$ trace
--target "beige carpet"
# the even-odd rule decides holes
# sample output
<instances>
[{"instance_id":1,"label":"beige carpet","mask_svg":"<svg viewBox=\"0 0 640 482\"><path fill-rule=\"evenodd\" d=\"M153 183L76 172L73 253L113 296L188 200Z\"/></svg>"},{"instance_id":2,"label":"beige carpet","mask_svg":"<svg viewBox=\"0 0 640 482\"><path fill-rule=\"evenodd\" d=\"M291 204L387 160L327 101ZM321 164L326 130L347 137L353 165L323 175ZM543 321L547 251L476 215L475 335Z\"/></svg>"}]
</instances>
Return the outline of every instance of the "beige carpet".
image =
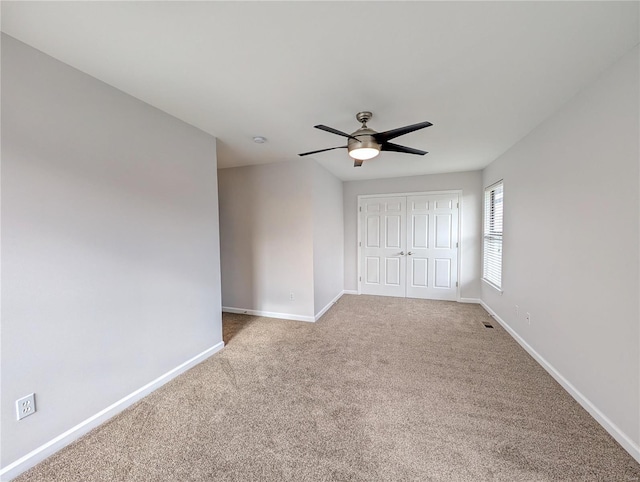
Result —
<instances>
[{"instance_id":1,"label":"beige carpet","mask_svg":"<svg viewBox=\"0 0 640 482\"><path fill-rule=\"evenodd\" d=\"M447 302L346 295L316 324L237 315L224 315L226 348L17 479L21 481L482 481L487 480L516 481L627 481L640 479L640 467L563 389L498 326L485 329L483 322L491 319L481 307Z\"/></svg>"}]
</instances>

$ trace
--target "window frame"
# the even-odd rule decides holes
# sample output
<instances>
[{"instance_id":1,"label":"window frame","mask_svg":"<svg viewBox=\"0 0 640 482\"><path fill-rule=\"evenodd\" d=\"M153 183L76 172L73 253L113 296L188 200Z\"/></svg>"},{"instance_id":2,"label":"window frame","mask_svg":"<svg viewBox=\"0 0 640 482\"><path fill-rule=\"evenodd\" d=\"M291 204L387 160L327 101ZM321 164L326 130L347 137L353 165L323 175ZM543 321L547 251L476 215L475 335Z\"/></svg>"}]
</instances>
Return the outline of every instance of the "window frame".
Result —
<instances>
[{"instance_id":1,"label":"window frame","mask_svg":"<svg viewBox=\"0 0 640 482\"><path fill-rule=\"evenodd\" d=\"M504 201L504 181L502 179L485 188L483 202L483 227L482 240L483 244L482 253L482 280L502 294L503 250ZM497 195L498 191L500 193L499 200Z\"/></svg>"}]
</instances>

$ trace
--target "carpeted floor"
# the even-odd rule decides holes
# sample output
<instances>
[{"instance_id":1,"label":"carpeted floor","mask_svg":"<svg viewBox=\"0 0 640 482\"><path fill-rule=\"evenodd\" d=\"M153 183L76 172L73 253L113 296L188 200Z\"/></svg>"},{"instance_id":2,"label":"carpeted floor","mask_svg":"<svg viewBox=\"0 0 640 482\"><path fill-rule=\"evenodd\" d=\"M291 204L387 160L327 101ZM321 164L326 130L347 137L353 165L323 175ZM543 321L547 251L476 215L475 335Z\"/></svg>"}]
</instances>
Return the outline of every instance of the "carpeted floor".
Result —
<instances>
[{"instance_id":1,"label":"carpeted floor","mask_svg":"<svg viewBox=\"0 0 640 482\"><path fill-rule=\"evenodd\" d=\"M483 321L492 321L480 306L448 302L346 295L316 324L237 315L224 314L225 349L171 382L83 438L21 476L18 481L338 481L621 481L640 480L640 467L496 322L493 329L484 328Z\"/></svg>"}]
</instances>

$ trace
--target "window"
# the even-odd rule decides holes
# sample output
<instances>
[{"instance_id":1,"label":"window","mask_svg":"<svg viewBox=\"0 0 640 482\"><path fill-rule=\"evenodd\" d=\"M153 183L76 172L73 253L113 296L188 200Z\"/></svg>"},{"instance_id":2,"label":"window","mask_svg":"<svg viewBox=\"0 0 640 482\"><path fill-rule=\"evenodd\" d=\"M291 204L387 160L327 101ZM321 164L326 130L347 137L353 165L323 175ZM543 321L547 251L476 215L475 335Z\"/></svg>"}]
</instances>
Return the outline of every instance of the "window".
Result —
<instances>
[{"instance_id":1,"label":"window","mask_svg":"<svg viewBox=\"0 0 640 482\"><path fill-rule=\"evenodd\" d=\"M499 181L485 189L484 208L483 251L483 279L498 289L501 289L502 267L502 249L503 227L503 182Z\"/></svg>"}]
</instances>

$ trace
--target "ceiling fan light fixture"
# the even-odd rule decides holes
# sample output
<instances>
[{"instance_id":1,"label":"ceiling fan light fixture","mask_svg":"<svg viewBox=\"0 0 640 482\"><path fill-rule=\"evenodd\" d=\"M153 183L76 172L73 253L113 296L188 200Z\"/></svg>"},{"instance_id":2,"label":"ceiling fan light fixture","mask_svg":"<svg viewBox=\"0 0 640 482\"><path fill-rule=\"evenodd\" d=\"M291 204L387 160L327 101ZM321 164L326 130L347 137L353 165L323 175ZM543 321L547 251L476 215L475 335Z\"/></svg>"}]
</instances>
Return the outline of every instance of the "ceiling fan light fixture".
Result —
<instances>
[{"instance_id":1,"label":"ceiling fan light fixture","mask_svg":"<svg viewBox=\"0 0 640 482\"><path fill-rule=\"evenodd\" d=\"M373 136L377 133L363 124L364 125L350 136L352 136L348 141L348 153L351 158L362 161L372 159L380 154L381 146ZM359 119L362 123L364 121Z\"/></svg>"},{"instance_id":2,"label":"ceiling fan light fixture","mask_svg":"<svg viewBox=\"0 0 640 482\"><path fill-rule=\"evenodd\" d=\"M349 156L357 160L368 160L373 158L379 155L380 150L372 147L356 147L349 150Z\"/></svg>"}]
</instances>

